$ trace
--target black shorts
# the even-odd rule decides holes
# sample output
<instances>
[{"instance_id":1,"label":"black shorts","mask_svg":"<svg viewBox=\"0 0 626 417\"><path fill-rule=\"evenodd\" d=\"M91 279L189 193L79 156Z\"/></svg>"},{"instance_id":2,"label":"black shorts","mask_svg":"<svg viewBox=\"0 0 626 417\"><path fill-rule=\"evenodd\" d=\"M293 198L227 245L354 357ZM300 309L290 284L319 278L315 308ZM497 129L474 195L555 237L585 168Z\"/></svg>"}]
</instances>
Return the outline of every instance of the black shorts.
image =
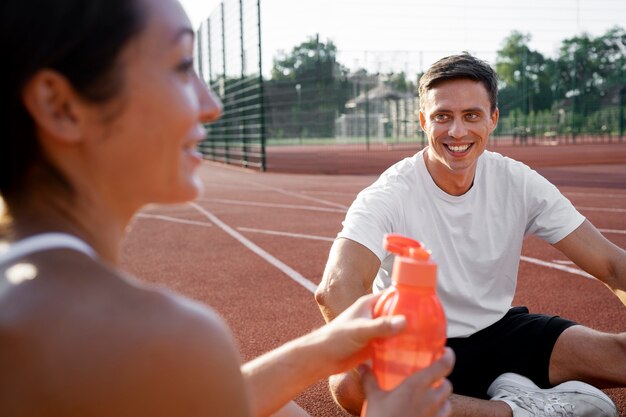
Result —
<instances>
[{"instance_id":1,"label":"black shorts","mask_svg":"<svg viewBox=\"0 0 626 417\"><path fill-rule=\"evenodd\" d=\"M549 362L553 348L560 334L566 329L577 324L559 317L536 314L529 314L527 307L512 307L503 318L489 327L465 338L449 338L446 344L453 349L456 355L456 364L449 378L453 386L454 393L471 397L487 399L487 388L500 375L506 372L514 372L528 377L540 387L549 389Z\"/></svg>"}]
</instances>

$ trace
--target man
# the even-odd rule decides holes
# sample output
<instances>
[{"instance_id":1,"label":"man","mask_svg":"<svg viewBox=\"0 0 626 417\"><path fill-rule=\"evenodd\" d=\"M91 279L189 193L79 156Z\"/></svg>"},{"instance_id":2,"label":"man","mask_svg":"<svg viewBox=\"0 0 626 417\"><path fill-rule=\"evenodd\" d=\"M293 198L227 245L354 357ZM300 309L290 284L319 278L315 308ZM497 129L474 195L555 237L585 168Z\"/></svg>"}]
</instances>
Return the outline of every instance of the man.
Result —
<instances>
[{"instance_id":1,"label":"man","mask_svg":"<svg viewBox=\"0 0 626 417\"><path fill-rule=\"evenodd\" d=\"M467 53L438 60L420 79L420 124L428 138L428 147L388 169L374 184L360 193L348 212L341 232L332 247L322 281L316 293L316 299L326 320L330 321L362 294L381 290L390 284L392 257L382 249L383 234L399 233L425 242L439 266L438 291L448 318L448 343L455 351L458 361L450 377L454 387L453 416L533 416L554 415L617 416L615 407L608 397L588 383L601 387L626 386L626 333L610 334L601 333L561 318L530 314L524 307L512 308L523 238L527 234L537 235L553 245L583 269L605 283L626 304L626 252L606 239L546 180L523 164L485 150L489 136L497 126L499 112L497 106L497 76L490 66ZM358 378L354 372L331 377L331 390L337 402L350 412L358 414L363 400Z\"/></svg>"}]
</instances>

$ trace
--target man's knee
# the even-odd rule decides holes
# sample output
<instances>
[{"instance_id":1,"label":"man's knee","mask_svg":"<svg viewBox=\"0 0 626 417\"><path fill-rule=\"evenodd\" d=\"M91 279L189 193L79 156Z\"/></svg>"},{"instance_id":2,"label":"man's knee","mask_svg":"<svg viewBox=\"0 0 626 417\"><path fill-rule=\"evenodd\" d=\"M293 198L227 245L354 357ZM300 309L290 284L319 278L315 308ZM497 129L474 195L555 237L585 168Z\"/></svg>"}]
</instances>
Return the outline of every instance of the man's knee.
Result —
<instances>
[{"instance_id":1,"label":"man's knee","mask_svg":"<svg viewBox=\"0 0 626 417\"><path fill-rule=\"evenodd\" d=\"M580 380L601 387L623 386L626 382L626 333L612 334L602 332L578 325L566 329L557 340L550 361L550 380L553 385L570 380Z\"/></svg>"},{"instance_id":2,"label":"man's knee","mask_svg":"<svg viewBox=\"0 0 626 417\"><path fill-rule=\"evenodd\" d=\"M360 414L364 399L364 392L361 384L359 374L353 370L347 373L334 375L329 378L329 387L332 395L336 403L349 413L355 415L359 415Z\"/></svg>"}]
</instances>

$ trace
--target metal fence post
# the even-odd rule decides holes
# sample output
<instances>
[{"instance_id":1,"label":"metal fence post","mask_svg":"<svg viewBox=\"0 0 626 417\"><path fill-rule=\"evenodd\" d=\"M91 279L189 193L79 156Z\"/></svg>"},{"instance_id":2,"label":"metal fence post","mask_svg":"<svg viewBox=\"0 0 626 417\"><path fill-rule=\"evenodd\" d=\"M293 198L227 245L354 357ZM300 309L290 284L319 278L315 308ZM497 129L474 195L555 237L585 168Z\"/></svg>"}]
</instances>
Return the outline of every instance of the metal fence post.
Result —
<instances>
[{"instance_id":1,"label":"metal fence post","mask_svg":"<svg viewBox=\"0 0 626 417\"><path fill-rule=\"evenodd\" d=\"M367 83L366 83L364 87L365 87L365 135L366 145L366 149L368 152L370 148L369 131L369 111L370 113L369 106L369 89Z\"/></svg>"},{"instance_id":2,"label":"metal fence post","mask_svg":"<svg viewBox=\"0 0 626 417\"><path fill-rule=\"evenodd\" d=\"M621 143L624 139L624 130L626 123L626 85L622 85L619 92L619 140Z\"/></svg>"},{"instance_id":3,"label":"metal fence post","mask_svg":"<svg viewBox=\"0 0 626 417\"><path fill-rule=\"evenodd\" d=\"M226 96L226 91L229 90L228 85L227 79L226 64L226 38L225 31L226 33L225 18L225 4L223 0L221 3L221 23L222 57L222 62L223 66L222 71L222 79L224 87L224 96ZM230 158L229 153L229 141L228 132L229 122L225 122L225 130L226 134L224 138L224 148L225 146L224 155L224 162L228 163ZM225 101L224 106L228 105Z\"/></svg>"},{"instance_id":4,"label":"metal fence post","mask_svg":"<svg viewBox=\"0 0 626 417\"><path fill-rule=\"evenodd\" d=\"M259 66L259 98L260 110L259 114L260 122L260 134L261 160L260 169L262 172L266 171L266 136L265 113L265 106L264 99L265 99L262 68L262 50L261 27L261 0L257 0L257 9L258 31L258 44Z\"/></svg>"},{"instance_id":5,"label":"metal fence post","mask_svg":"<svg viewBox=\"0 0 626 417\"><path fill-rule=\"evenodd\" d=\"M241 128L242 134L242 165L246 168L248 165L248 160L249 156L248 143L247 117L250 111L246 109L242 113ZM241 68L241 85L245 86L245 54L244 50L243 17L243 0L239 0L239 13L240 35L240 46Z\"/></svg>"}]
</instances>

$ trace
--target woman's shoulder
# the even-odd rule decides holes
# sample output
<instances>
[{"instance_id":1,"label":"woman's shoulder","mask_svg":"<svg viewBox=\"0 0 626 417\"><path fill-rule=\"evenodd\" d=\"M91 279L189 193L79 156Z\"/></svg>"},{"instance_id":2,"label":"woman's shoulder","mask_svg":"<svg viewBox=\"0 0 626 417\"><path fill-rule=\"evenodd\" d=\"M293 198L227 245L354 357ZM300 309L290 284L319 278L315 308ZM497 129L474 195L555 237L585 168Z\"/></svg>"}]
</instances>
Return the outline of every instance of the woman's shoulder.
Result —
<instances>
[{"instance_id":1,"label":"woman's shoulder","mask_svg":"<svg viewBox=\"0 0 626 417\"><path fill-rule=\"evenodd\" d=\"M182 414L175 409L186 404L212 403L216 407L226 407L235 415L245 415L246 402L240 370L240 360L233 337L221 318L209 307L165 289L149 285L101 264L79 259L70 266L56 268L43 263L40 276L0 296L0 363L14 364L0 378L0 388L6 387L12 377L14 381L36 374L50 377L33 379L42 391L84 402L85 409L98 404L97 396L105 394L112 399L105 406L112 408L105 414L116 415L147 414L168 415ZM39 390L13 392L14 398L31 403ZM19 390L20 384L15 384L9 391ZM230 397L237 398L241 405L234 404ZM126 397L131 390L132 398Z\"/></svg>"},{"instance_id":2,"label":"woman's shoulder","mask_svg":"<svg viewBox=\"0 0 626 417\"><path fill-rule=\"evenodd\" d=\"M17 321L16 325L54 320L79 327L93 323L102 332L136 326L147 336L158 337L170 324L182 331L195 326L203 326L218 332L226 329L218 315L206 305L182 296L166 288L150 284L103 263L69 250L45 253L35 254L0 268L0 272L4 275L0 289L0 321L12 319Z\"/></svg>"}]
</instances>

